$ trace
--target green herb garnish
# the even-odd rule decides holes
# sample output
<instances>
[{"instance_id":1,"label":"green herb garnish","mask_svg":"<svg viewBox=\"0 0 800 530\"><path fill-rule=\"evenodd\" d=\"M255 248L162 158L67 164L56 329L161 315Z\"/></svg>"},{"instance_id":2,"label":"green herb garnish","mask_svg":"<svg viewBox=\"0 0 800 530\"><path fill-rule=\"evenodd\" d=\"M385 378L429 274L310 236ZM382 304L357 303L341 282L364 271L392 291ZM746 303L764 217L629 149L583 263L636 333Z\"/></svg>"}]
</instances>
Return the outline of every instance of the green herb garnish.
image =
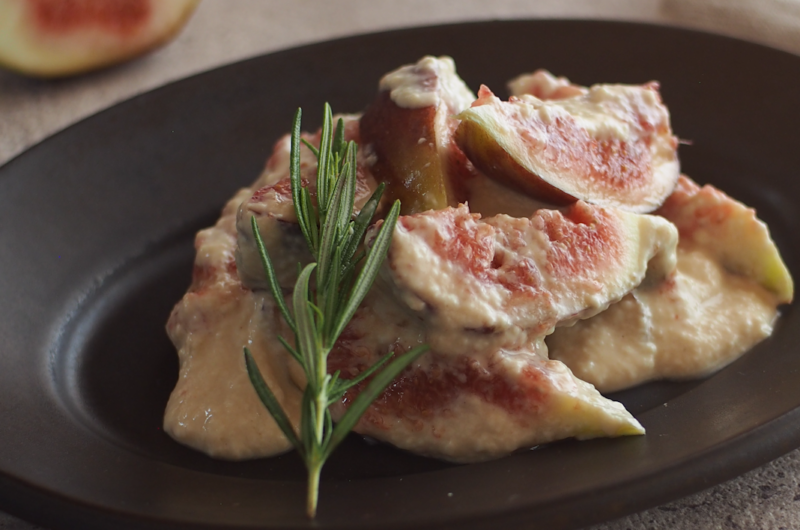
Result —
<instances>
[{"instance_id":1,"label":"green herb garnish","mask_svg":"<svg viewBox=\"0 0 800 530\"><path fill-rule=\"evenodd\" d=\"M295 114L291 140L291 189L299 226L316 261L302 268L293 291L291 313L287 306L254 217L250 221L272 295L285 321L294 334L294 346L279 336L282 344L303 368L308 382L302 399L299 432L295 432L286 414L261 375L249 351L245 348L245 360L250 379L261 400L287 438L300 454L308 470L307 514L312 519L316 513L321 469L329 456L344 439L370 405L397 375L429 347L419 346L399 356L378 372L394 354L389 352L371 367L351 380L339 379L339 372L328 374L327 358L337 339L353 316L369 290L386 255L400 210L400 201L395 201L368 251L361 250L363 238L377 208L384 188L382 183L354 219L357 144L344 141L344 125L341 118L333 132L331 107L326 103L319 149L302 140L317 156L316 206L307 188L301 186L300 171L301 109ZM353 402L335 427L328 407L341 400L347 390L374 375L373 379ZM311 278L315 274L315 290L310 289Z\"/></svg>"}]
</instances>

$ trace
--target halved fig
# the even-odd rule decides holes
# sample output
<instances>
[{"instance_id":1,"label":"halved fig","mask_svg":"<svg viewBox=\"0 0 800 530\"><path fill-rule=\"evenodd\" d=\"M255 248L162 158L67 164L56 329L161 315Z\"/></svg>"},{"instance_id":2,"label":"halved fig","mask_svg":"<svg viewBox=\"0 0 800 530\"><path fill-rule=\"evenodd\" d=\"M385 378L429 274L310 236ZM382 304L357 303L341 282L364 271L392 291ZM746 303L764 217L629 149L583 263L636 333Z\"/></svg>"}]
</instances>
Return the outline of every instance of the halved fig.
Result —
<instances>
[{"instance_id":1,"label":"halved fig","mask_svg":"<svg viewBox=\"0 0 800 530\"><path fill-rule=\"evenodd\" d=\"M61 77L84 72L133 58L167 42L181 29L200 0L0 0L0 65L27 75L42 77Z\"/></svg>"},{"instance_id":2,"label":"halved fig","mask_svg":"<svg viewBox=\"0 0 800 530\"><path fill-rule=\"evenodd\" d=\"M679 173L679 164L676 151L677 139L672 135L667 108L662 104L656 82L642 86L594 85L584 95L547 101L526 94L503 102L484 86L472 107L456 116L462 120L456 132L456 141L472 163L487 175L544 201L564 205L579 199L604 207L616 207L637 213L654 211L673 190Z\"/></svg>"},{"instance_id":3,"label":"halved fig","mask_svg":"<svg viewBox=\"0 0 800 530\"><path fill-rule=\"evenodd\" d=\"M399 300L426 322L426 338L436 351L460 353L497 348L514 348L551 332L556 325L567 320L586 318L604 309L641 283L647 273L652 279L661 278L674 271L677 232L672 224L660 217L633 214L618 210L601 208L579 201L565 211L540 210L530 218L512 218L502 214L482 221L464 206L400 217L396 227L382 275Z\"/></svg>"},{"instance_id":4,"label":"halved fig","mask_svg":"<svg viewBox=\"0 0 800 530\"><path fill-rule=\"evenodd\" d=\"M790 303L793 298L793 280L770 236L768 226L757 218L755 210L733 199L711 185L699 186L687 177L682 175L675 190L656 213L665 217L677 226L682 243L690 241L712 253L726 269L754 280L777 296L779 303Z\"/></svg>"},{"instance_id":5,"label":"halved fig","mask_svg":"<svg viewBox=\"0 0 800 530\"><path fill-rule=\"evenodd\" d=\"M453 60L448 57L437 58L428 56L414 64L402 67L381 78L378 96L361 118L361 134L366 146L374 156L372 169L377 179L387 184L387 195L390 200L401 199L402 213L406 214L455 205L464 198L464 189L459 175L468 170L464 156L451 140L457 123L452 116L465 109L475 100L475 96L457 75Z\"/></svg>"}]
</instances>

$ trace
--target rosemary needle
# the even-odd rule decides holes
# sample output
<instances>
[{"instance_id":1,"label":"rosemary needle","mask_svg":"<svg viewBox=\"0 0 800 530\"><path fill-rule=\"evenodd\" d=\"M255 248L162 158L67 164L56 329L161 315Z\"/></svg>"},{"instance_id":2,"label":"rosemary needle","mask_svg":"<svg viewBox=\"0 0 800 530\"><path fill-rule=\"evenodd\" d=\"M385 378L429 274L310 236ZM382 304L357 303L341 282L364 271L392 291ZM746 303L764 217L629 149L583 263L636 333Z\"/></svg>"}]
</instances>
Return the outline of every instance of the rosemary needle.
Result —
<instances>
[{"instance_id":1,"label":"rosemary needle","mask_svg":"<svg viewBox=\"0 0 800 530\"><path fill-rule=\"evenodd\" d=\"M251 226L271 292L283 318L294 335L294 345L281 338L283 345L304 370L307 381L302 400L299 429L296 433L287 415L263 378L249 350L244 348L245 360L250 379L258 395L284 434L304 460L308 473L307 514L312 519L316 513L321 470L326 460L356 424L366 410L396 376L429 347L419 346L389 361L395 355L390 351L371 367L351 380L340 379L339 372L328 374L327 358L338 338L357 310L370 288L386 255L400 210L400 201L395 201L366 254L358 251L378 205L384 186L380 185L354 219L357 147L354 141L345 142L343 121L339 120L334 131L330 106L325 103L320 148L307 144L317 158L316 205L307 188L302 187L300 175L301 109L296 112L292 128L290 177L293 201L299 225L315 261L302 268L293 290L290 310L279 286L270 257L263 243L255 218L251 218ZM334 426L329 406L340 401L346 391L370 377L373 377ZM316 289L310 289L312 275Z\"/></svg>"}]
</instances>

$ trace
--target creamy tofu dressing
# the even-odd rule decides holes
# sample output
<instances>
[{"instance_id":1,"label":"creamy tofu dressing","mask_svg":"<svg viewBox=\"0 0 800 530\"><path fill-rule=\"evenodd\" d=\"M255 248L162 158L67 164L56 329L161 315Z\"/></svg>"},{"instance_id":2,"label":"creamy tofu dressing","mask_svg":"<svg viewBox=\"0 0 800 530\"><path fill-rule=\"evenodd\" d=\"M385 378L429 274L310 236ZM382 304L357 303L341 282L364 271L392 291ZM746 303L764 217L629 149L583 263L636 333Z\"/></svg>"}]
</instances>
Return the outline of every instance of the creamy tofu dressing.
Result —
<instances>
[{"instance_id":1,"label":"creamy tofu dressing","mask_svg":"<svg viewBox=\"0 0 800 530\"><path fill-rule=\"evenodd\" d=\"M520 117L527 120L539 120L548 125L559 119L573 120L593 137L599 140L613 139L622 141L633 142L646 129L656 129L670 122L667 109L661 103L656 91L645 87L621 85L597 85L590 88L586 93L567 98L552 100L543 100L528 93L518 96L510 101L517 104ZM667 149L670 159L674 157L674 147L670 144Z\"/></svg>"},{"instance_id":2,"label":"creamy tofu dressing","mask_svg":"<svg viewBox=\"0 0 800 530\"><path fill-rule=\"evenodd\" d=\"M546 71L540 70L532 74L522 75L508 83L508 87L513 96L526 103L538 111L544 120L549 123L557 117L571 116L597 139L616 139L629 142L640 127L655 128L669 123L669 114L667 108L662 105L656 90L658 84L650 84L642 86L601 84L586 88L571 84L565 77L556 78ZM636 121L631 120L632 115L638 117Z\"/></svg>"},{"instance_id":3,"label":"creamy tofu dressing","mask_svg":"<svg viewBox=\"0 0 800 530\"><path fill-rule=\"evenodd\" d=\"M180 323L171 333L172 340L179 344L180 376L165 410L164 429L169 435L187 445L217 458L236 460L269 456L288 450L291 446L257 396L247 375L242 352L243 346L249 348L270 387L287 412L293 424L297 427L299 405L302 395L298 387L290 381L286 355L281 345L275 338L272 304L261 294L241 289L228 291L212 288L211 292L186 297L177 311L192 315Z\"/></svg>"},{"instance_id":4,"label":"creamy tofu dressing","mask_svg":"<svg viewBox=\"0 0 800 530\"><path fill-rule=\"evenodd\" d=\"M419 230L420 241L412 242L404 258L412 278L421 279L425 299L443 299L449 308L444 314L459 321L458 325L443 323L433 326L418 314L427 306L418 295L396 298L383 289L374 289L348 330L354 354L364 366L391 350L431 342L439 354L457 356L467 353L489 373L502 373L513 381L532 371L538 374L537 386L547 398L533 410L512 412L473 393L462 392L439 413L420 418L410 414L367 414L358 431L415 452L461 462L490 459L522 447L531 446L571 436L583 438L641 432L641 427L621 406L600 396L589 383L604 391L613 391L653 379L696 377L719 369L771 333L776 313L777 299L755 282L726 271L711 251L680 245L676 273L669 281L656 281L670 271L670 258L654 267L652 249L637 259L639 269L659 268L656 278L600 313L608 304L642 280L642 273L595 309L580 316L598 315L569 327L560 327L543 342L518 325L508 327L501 335L466 329L462 319L471 313L497 327L512 318L498 293L478 284L473 290L450 285L454 279L465 280L455 263L446 263L419 243L432 239L436 224ZM236 206L249 198L253 190L243 189L229 202L216 226L198 233L196 266L206 278L176 306L167 329L180 354L180 377L165 412L164 429L178 441L218 458L243 459L277 454L290 447L251 387L240 350L247 345L293 422L297 421L304 375L278 344L275 310L267 293L243 288L235 271L230 268L236 248ZM659 216L622 215L657 223L658 244L649 235L633 237L641 247L662 250L675 244L674 228ZM504 215L484 221L515 233L524 233L519 220ZM521 249L534 258L542 249L541 235L533 232ZM416 370L431 370L431 358L423 357L412 367ZM404 246L403 230L395 235L397 244ZM551 330L536 330L534 334L543 336ZM340 406L334 411L337 418L345 409ZM422 266L427 274L414 273Z\"/></svg>"},{"instance_id":5,"label":"creamy tofu dressing","mask_svg":"<svg viewBox=\"0 0 800 530\"><path fill-rule=\"evenodd\" d=\"M525 351L503 351L484 361L515 375L533 364L552 388L547 406L526 418L465 392L442 413L426 419L425 427L410 417L384 415L374 421L362 421L360 432L382 439L391 431L391 443L419 453L462 462L492 458L517 449L569 436L609 436L641 428L618 404L601 398L584 380L607 392L661 377L695 377L720 368L771 333L776 313L775 297L751 281L727 272L706 251L680 248L677 273L671 281L640 288L595 317L558 330L547 338L551 360L544 345ZM274 308L265 293L242 289L235 275L217 272L212 283L183 298L170 319L170 336L179 348L181 375L165 412L164 430L180 442L219 458L240 459L272 455L290 447L257 397L248 380L240 351L248 345L273 390L296 423L303 378L275 338ZM385 353L398 343L409 347L427 341L424 323L377 290L368 298L351 331L362 338L356 350L371 364L373 352ZM224 271L235 249L232 204L250 195L244 189L230 202L217 226L199 234L197 265ZM497 351L480 344L481 334L451 334L448 352ZM451 290L462 295L454 307L472 303L462 290ZM430 361L423 357L414 368L426 370ZM435 276L426 275L433 287L442 288ZM504 337L505 342L525 343L524 338ZM575 421L583 423L585 432L575 432ZM442 447L442 436L449 441Z\"/></svg>"},{"instance_id":6,"label":"creamy tofu dressing","mask_svg":"<svg viewBox=\"0 0 800 530\"><path fill-rule=\"evenodd\" d=\"M726 271L706 249L680 247L678 254L677 274L668 281L651 286L640 287L604 312L588 320L579 321L572 327L558 328L547 340L551 358L561 360L581 379L590 383L603 392L619 390L654 379L683 379L707 375L723 367L772 333L777 313L775 296L753 281Z\"/></svg>"},{"instance_id":7,"label":"creamy tofu dressing","mask_svg":"<svg viewBox=\"0 0 800 530\"><path fill-rule=\"evenodd\" d=\"M450 98L443 102L455 113L469 106L476 97L457 75L454 61L449 57L436 58L428 55L415 64L402 67L386 75L380 80L379 91L389 91L392 101L400 107L409 109L426 107L439 105L441 97ZM447 86L439 86L440 82Z\"/></svg>"},{"instance_id":8,"label":"creamy tofu dressing","mask_svg":"<svg viewBox=\"0 0 800 530\"><path fill-rule=\"evenodd\" d=\"M277 333L274 304L264 291L254 292L243 288L233 265L236 246L235 217L240 204L252 194L253 189L242 189L228 202L215 226L198 233L196 240L195 278L191 289L174 308L167 325L168 334L178 350L179 364L179 378L167 404L163 424L165 432L180 442L215 457L234 460L274 455L289 449L290 445L258 398L247 376L242 349L248 346L266 380L294 424L298 422L301 391L290 379L287 354L276 338Z\"/></svg>"},{"instance_id":9,"label":"creamy tofu dressing","mask_svg":"<svg viewBox=\"0 0 800 530\"><path fill-rule=\"evenodd\" d=\"M393 348L431 342L446 355L480 351L497 352L477 357L474 362L485 363L487 373L505 373L511 380L533 371L545 400L527 413L512 412L472 393L462 391L442 412L420 419L412 415L368 414L359 425L359 431L415 452L461 462L490 459L520 448L571 436L583 438L641 432L641 427L620 405L602 398L589 383L606 392L660 377L694 377L719 368L769 334L776 315L775 297L751 281L728 273L705 251L680 249L677 272L672 280L636 290L600 314L569 328L559 328L548 339L551 361L544 343L534 341L519 327L509 329L500 342L484 333L465 331L446 333L441 341L414 311L414 302L404 309L378 289L371 294L349 331L359 338L354 350L367 365ZM179 350L180 378L167 406L163 428L178 441L219 458L241 459L272 455L290 447L249 384L241 353L243 346L250 347L266 379L295 423L304 377L277 341L274 308L265 292L245 290L229 268L236 245L234 219L237 204L253 193L243 189L228 205L216 227L199 233L196 266L212 272L210 280L185 296L170 318L169 333ZM480 300L489 304L496 295L446 287L457 271L446 272L452 264L441 263L426 267L425 284L446 298L455 296L448 313L457 317ZM430 251L417 249L407 257L412 268L430 259ZM495 314L494 326L510 317L501 310L481 311L482 316ZM429 370L430 358L422 357L413 369ZM493 221L501 224L520 222L504 216ZM497 347L528 344L521 350L507 350ZM650 261L651 254L643 254L642 263ZM633 216L661 220L654 216Z\"/></svg>"}]
</instances>

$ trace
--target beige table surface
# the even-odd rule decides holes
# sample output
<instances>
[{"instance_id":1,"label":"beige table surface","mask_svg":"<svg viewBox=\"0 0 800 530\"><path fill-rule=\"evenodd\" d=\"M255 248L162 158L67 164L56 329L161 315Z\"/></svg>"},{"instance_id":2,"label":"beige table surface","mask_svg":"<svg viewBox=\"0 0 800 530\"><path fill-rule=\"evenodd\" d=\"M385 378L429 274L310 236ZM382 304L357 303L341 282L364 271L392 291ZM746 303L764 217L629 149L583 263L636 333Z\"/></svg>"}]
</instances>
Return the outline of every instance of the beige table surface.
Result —
<instances>
[{"instance_id":1,"label":"beige table surface","mask_svg":"<svg viewBox=\"0 0 800 530\"><path fill-rule=\"evenodd\" d=\"M55 132L110 105L169 82L237 60L293 46L342 36L394 28L471 20L525 18L592 18L652 22L698 27L745 38L800 53L800 3L796 0L421 0L204 0L183 33L169 46L134 62L71 80L48 82L29 80L0 70L0 165ZM800 529L800 449L741 477L680 500L592 528L598 530L655 529ZM0 512L0 530L32 530L40 528Z\"/></svg>"}]
</instances>

